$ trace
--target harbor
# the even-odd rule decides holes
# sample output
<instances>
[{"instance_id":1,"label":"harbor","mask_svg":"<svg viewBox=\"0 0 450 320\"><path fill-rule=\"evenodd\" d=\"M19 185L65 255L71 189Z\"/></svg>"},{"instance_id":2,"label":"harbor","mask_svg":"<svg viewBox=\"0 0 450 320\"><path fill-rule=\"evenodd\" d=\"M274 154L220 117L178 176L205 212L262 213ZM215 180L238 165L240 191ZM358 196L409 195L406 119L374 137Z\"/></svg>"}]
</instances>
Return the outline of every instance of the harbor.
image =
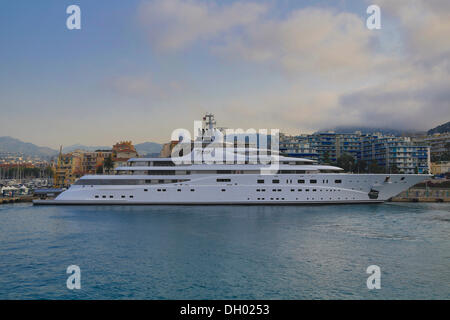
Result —
<instances>
[{"instance_id":1,"label":"harbor","mask_svg":"<svg viewBox=\"0 0 450 320\"><path fill-rule=\"evenodd\" d=\"M304 306L311 303L312 311L322 311L317 300L450 300L450 58L450 0L370 1L141 0L121 1L85 1L6 1L1 10L2 36L0 87L0 300L41 301L67 300L77 308L76 300L144 300L148 316L172 319L286 319L307 313ZM108 303L108 309L125 309L121 303ZM12 312L18 311L17 301L11 301ZM355 313L348 304L344 314Z\"/></svg>"},{"instance_id":2,"label":"harbor","mask_svg":"<svg viewBox=\"0 0 450 320\"><path fill-rule=\"evenodd\" d=\"M39 207L26 203L0 206L2 221L0 225L0 251L2 255L0 267L0 299L267 299L448 299L450 278L448 260L450 212L448 203L392 203L327 206L218 206L214 207L182 206L82 206ZM365 269L372 264L380 265L383 273L381 290L367 290ZM65 285L67 278L65 271L70 264L79 265L82 271L82 290L68 290Z\"/></svg>"}]
</instances>

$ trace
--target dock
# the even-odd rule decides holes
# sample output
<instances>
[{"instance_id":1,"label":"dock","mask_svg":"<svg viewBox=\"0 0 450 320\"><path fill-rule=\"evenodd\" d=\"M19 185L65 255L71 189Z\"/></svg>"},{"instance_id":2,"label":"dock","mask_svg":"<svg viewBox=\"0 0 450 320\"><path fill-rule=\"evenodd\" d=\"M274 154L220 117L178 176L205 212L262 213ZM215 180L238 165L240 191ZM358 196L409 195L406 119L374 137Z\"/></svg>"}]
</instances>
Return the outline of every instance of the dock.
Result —
<instances>
[{"instance_id":1,"label":"dock","mask_svg":"<svg viewBox=\"0 0 450 320\"><path fill-rule=\"evenodd\" d=\"M5 197L0 197L0 204L16 203L31 202L36 198L30 195L25 195L27 196L23 196Z\"/></svg>"}]
</instances>

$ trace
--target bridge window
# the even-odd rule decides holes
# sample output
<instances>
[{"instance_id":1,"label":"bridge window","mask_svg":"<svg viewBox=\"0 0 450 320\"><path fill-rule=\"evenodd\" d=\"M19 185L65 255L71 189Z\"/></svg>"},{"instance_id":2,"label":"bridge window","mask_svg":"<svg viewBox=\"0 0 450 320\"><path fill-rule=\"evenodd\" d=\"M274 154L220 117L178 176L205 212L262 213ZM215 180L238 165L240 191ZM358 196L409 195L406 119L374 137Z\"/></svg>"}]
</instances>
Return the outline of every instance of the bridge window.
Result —
<instances>
[{"instance_id":1,"label":"bridge window","mask_svg":"<svg viewBox=\"0 0 450 320\"><path fill-rule=\"evenodd\" d=\"M231 179L216 179L216 182L231 182Z\"/></svg>"},{"instance_id":2,"label":"bridge window","mask_svg":"<svg viewBox=\"0 0 450 320\"><path fill-rule=\"evenodd\" d=\"M262 178L261 180L257 180L257 183L260 184L264 184L264 180Z\"/></svg>"},{"instance_id":3,"label":"bridge window","mask_svg":"<svg viewBox=\"0 0 450 320\"><path fill-rule=\"evenodd\" d=\"M342 183L342 180L335 180L335 183L338 184Z\"/></svg>"},{"instance_id":4,"label":"bridge window","mask_svg":"<svg viewBox=\"0 0 450 320\"><path fill-rule=\"evenodd\" d=\"M271 183L275 184L279 184L280 181L276 179L271 181L273 182Z\"/></svg>"},{"instance_id":5,"label":"bridge window","mask_svg":"<svg viewBox=\"0 0 450 320\"><path fill-rule=\"evenodd\" d=\"M317 180L313 179L311 180L310 181L311 184L316 184L317 182Z\"/></svg>"},{"instance_id":6,"label":"bridge window","mask_svg":"<svg viewBox=\"0 0 450 320\"><path fill-rule=\"evenodd\" d=\"M299 180L298 181L299 184L304 184L305 182L305 180L301 179Z\"/></svg>"}]
</instances>

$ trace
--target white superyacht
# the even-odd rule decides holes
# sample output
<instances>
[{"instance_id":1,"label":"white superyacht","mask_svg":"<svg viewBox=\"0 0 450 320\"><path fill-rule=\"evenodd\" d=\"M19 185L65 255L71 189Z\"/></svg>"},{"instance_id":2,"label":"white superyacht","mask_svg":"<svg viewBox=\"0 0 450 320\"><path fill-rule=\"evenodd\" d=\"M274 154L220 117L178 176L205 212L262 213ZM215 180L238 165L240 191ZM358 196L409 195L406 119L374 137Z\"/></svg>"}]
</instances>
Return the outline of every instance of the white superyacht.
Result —
<instances>
[{"instance_id":1,"label":"white superyacht","mask_svg":"<svg viewBox=\"0 0 450 320\"><path fill-rule=\"evenodd\" d=\"M309 159L282 156L276 151L250 147L241 147L224 143L216 143L214 139L219 131L214 126L213 115L207 114L200 147L193 143L194 147L190 153L176 158L137 158L129 159L126 166L115 168L115 175L85 175L53 200L35 200L33 204L70 205L258 205L336 204L341 203L376 203L383 202L429 177L423 174L362 174L342 173L343 169L334 166L320 165Z\"/></svg>"}]
</instances>

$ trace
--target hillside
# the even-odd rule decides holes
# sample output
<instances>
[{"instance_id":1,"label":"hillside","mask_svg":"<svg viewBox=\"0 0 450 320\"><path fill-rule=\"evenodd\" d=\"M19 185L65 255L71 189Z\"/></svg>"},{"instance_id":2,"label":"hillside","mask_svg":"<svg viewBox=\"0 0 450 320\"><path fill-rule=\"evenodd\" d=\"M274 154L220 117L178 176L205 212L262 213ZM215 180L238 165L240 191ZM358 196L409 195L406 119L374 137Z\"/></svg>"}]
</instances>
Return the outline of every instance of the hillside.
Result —
<instances>
[{"instance_id":1,"label":"hillside","mask_svg":"<svg viewBox=\"0 0 450 320\"><path fill-rule=\"evenodd\" d=\"M332 129L325 129L317 131L318 132L322 132L333 131L336 133L353 133L357 131L361 131L362 134L379 133L381 133L385 135L391 135L400 136L404 134L407 132L399 130L388 128L369 127L357 126L339 126ZM408 133L412 133L416 134L420 132L415 132L411 130L406 133Z\"/></svg>"},{"instance_id":2,"label":"hillside","mask_svg":"<svg viewBox=\"0 0 450 320\"><path fill-rule=\"evenodd\" d=\"M436 133L441 133L450 132L450 121L446 123L438 126L432 129L430 129L427 133L428 135L432 135Z\"/></svg>"},{"instance_id":3,"label":"hillside","mask_svg":"<svg viewBox=\"0 0 450 320\"><path fill-rule=\"evenodd\" d=\"M143 142L145 143L137 144L135 146L136 150L140 156L145 155L155 154L159 154L162 148L162 145L157 143L151 142Z\"/></svg>"},{"instance_id":4,"label":"hillside","mask_svg":"<svg viewBox=\"0 0 450 320\"><path fill-rule=\"evenodd\" d=\"M110 150L111 148L111 146L88 146L79 144L75 144L65 147L63 147L63 153L67 153L72 152L76 150L92 151L101 150Z\"/></svg>"},{"instance_id":5,"label":"hillside","mask_svg":"<svg viewBox=\"0 0 450 320\"><path fill-rule=\"evenodd\" d=\"M5 137L0 137L0 152L17 153L23 154L29 156L38 156L44 158L48 158L56 155L59 151L46 147L42 147L13 138L8 136L3 136Z\"/></svg>"},{"instance_id":6,"label":"hillside","mask_svg":"<svg viewBox=\"0 0 450 320\"><path fill-rule=\"evenodd\" d=\"M145 143L137 144L136 143L135 148L139 155L158 154L159 154L162 148L162 145L157 143L151 142L143 142ZM91 151L102 150L111 150L113 146L88 146L79 144L75 144L75 145L68 146L63 148L63 152L66 153L71 152L78 149L79 150Z\"/></svg>"}]
</instances>

